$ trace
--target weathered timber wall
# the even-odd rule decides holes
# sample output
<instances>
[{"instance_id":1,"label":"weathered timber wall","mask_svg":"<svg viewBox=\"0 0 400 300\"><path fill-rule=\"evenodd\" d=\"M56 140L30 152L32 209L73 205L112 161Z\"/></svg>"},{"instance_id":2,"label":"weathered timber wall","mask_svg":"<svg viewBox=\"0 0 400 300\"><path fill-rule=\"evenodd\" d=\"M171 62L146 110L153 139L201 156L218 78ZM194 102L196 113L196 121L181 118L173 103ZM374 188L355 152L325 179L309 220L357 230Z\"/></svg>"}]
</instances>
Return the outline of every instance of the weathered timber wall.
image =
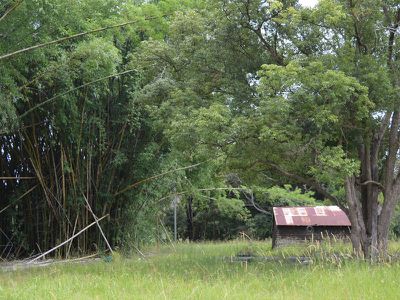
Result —
<instances>
[{"instance_id":1,"label":"weathered timber wall","mask_svg":"<svg viewBox=\"0 0 400 300\"><path fill-rule=\"evenodd\" d=\"M273 233L273 247L308 241L319 241L327 239L349 239L350 235L350 228L346 226L274 226Z\"/></svg>"}]
</instances>

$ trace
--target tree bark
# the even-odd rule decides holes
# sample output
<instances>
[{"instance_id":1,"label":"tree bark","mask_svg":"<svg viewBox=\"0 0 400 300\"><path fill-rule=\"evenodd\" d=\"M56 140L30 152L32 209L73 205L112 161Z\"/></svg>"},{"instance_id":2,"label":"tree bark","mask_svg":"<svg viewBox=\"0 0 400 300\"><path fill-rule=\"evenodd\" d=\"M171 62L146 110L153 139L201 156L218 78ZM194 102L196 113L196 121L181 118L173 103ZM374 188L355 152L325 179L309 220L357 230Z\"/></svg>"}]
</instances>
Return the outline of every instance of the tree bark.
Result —
<instances>
[{"instance_id":1,"label":"tree bark","mask_svg":"<svg viewBox=\"0 0 400 300\"><path fill-rule=\"evenodd\" d=\"M359 150L359 157L361 164L359 181L358 185L354 176L346 178L345 186L346 194L346 199L349 209L348 213L352 226L352 241L354 250L359 254L361 249L364 257L374 261L378 258L387 256L387 251L390 223L398 198L397 196L400 191L400 178L396 169L397 153L399 149L399 136L400 112L394 112L392 113L387 113L383 119L381 128L374 134L372 139L365 139ZM389 128L388 140L389 146L384 167L382 171L384 178L379 177L378 155L386 128ZM378 201L379 193L383 192L383 199L382 210ZM390 126L389 124L389 116L391 116Z\"/></svg>"},{"instance_id":2,"label":"tree bark","mask_svg":"<svg viewBox=\"0 0 400 300\"><path fill-rule=\"evenodd\" d=\"M355 177L347 177L345 182L346 200L349 208L348 212L350 221L352 225L351 234L351 239L353 247L354 252L359 255L365 254L365 247L367 243L367 239L364 219L363 216L361 203L360 203L358 198L357 193L355 186Z\"/></svg>"}]
</instances>

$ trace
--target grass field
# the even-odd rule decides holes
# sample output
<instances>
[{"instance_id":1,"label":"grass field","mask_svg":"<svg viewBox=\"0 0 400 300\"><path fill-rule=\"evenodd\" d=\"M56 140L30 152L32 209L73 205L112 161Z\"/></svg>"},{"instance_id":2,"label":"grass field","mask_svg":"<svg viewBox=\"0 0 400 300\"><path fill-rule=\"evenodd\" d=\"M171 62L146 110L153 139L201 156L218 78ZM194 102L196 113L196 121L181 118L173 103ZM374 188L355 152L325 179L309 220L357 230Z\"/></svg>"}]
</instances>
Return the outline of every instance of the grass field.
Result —
<instances>
[{"instance_id":1,"label":"grass field","mask_svg":"<svg viewBox=\"0 0 400 300\"><path fill-rule=\"evenodd\" d=\"M329 244L322 247L318 245L306 245L275 250L270 250L270 242L250 242L236 241L225 243L178 244L174 247L170 245L148 249L149 256L144 259L139 257L125 258L116 255L112 262L98 262L83 264L56 265L42 268L33 268L26 270L0 272L0 299L400 299L400 262L393 261L389 263L372 265L360 260L346 258L350 252L349 245L337 245L333 247ZM257 260L249 263L231 262L231 256L235 256L239 253L266 256L275 256L275 260ZM313 257L307 265L291 260L292 255L305 255ZM392 252L398 251L400 247L399 243L391 243Z\"/></svg>"}]
</instances>

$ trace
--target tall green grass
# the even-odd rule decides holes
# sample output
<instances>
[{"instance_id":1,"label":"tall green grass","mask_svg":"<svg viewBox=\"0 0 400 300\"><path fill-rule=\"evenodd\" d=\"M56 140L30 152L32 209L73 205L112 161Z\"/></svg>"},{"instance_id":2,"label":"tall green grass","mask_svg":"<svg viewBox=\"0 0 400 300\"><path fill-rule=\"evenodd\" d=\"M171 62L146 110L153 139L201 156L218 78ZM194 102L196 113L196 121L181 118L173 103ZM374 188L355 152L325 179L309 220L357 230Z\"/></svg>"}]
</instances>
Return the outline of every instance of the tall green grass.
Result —
<instances>
[{"instance_id":1,"label":"tall green grass","mask_svg":"<svg viewBox=\"0 0 400 300\"><path fill-rule=\"evenodd\" d=\"M236 241L224 243L184 243L146 249L147 258L136 256L127 259L116 255L112 262L99 262L83 264L56 265L43 268L35 268L10 272L0 272L0 299L398 299L400 295L400 263L395 261L383 264L374 264L350 258L351 248L346 244L333 244L329 243L293 246L271 250L269 242ZM248 263L234 262L230 259L240 253L261 257L275 257L276 260L255 260ZM304 255L312 256L312 263L304 264L291 261L288 257ZM399 243L391 243L392 252L399 251Z\"/></svg>"}]
</instances>

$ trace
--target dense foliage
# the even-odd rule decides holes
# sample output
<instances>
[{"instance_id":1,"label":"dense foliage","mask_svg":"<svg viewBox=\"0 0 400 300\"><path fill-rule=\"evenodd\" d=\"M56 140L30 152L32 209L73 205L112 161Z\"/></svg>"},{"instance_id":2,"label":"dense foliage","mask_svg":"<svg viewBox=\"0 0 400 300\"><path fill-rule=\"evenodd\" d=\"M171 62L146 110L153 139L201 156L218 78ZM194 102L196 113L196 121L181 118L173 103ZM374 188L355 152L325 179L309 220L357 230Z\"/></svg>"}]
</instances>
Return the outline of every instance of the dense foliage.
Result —
<instances>
[{"instance_id":1,"label":"dense foliage","mask_svg":"<svg viewBox=\"0 0 400 300\"><path fill-rule=\"evenodd\" d=\"M0 255L29 255L52 247L89 225L98 217L109 216L101 225L111 244L125 246L169 238L172 227L172 199L178 199L179 238L187 239L222 239L236 236L243 231L260 239L271 235L271 206L276 205L313 205L317 201L337 204L347 211L353 226L353 246L372 257L375 250L385 251L390 228L397 233L399 228L389 224L397 203L400 186L398 167L399 135L397 38L400 19L400 9L394 0L321 0L315 8L302 8L296 0L235 1L198 1L194 0L126 1L91 0L77 5L67 1L11 0L0 7ZM105 246L99 228L94 226L59 250L59 254L82 253Z\"/></svg>"}]
</instances>

